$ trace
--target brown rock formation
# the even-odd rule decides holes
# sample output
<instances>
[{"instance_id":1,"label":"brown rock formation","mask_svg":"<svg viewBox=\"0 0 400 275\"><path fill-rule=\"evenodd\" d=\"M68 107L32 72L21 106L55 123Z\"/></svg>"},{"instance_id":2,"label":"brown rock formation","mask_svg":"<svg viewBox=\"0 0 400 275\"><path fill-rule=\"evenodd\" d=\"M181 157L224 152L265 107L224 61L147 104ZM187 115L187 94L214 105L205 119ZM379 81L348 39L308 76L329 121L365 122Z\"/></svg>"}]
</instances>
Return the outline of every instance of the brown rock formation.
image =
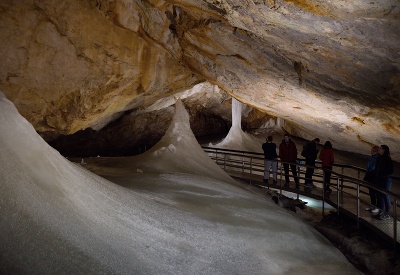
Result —
<instances>
[{"instance_id":1,"label":"brown rock formation","mask_svg":"<svg viewBox=\"0 0 400 275\"><path fill-rule=\"evenodd\" d=\"M0 88L39 132L53 132L57 134L70 134L89 128L100 129L127 111L131 114L145 112L159 100L170 97L206 80L243 102L271 116L282 118L290 124L293 133L308 139L316 136L331 140L336 148L363 153L368 153L370 144L388 144L396 161L400 159L400 96L400 4L394 0L371 1L269 0L264 1L212 0L199 1L185 0L168 1L156 0L139 1L135 0L59 1L22 0L16 1L7 0L0 3L0 55L2 62L0 69Z\"/></svg>"}]
</instances>

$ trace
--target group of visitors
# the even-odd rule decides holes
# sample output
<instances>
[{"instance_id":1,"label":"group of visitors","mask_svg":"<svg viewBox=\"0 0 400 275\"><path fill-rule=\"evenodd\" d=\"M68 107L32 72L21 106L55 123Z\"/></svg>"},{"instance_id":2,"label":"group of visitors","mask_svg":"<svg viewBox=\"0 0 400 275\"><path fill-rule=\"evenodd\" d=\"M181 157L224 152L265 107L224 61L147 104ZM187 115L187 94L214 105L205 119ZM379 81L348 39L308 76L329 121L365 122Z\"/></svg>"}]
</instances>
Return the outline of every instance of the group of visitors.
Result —
<instances>
[{"instance_id":1,"label":"group of visitors","mask_svg":"<svg viewBox=\"0 0 400 275\"><path fill-rule=\"evenodd\" d=\"M296 145L290 138L288 134L284 134L284 138L279 146L279 157L282 162L285 176L285 187L289 187L289 167L291 171L297 188L300 188L299 179L296 168L297 154L298 154ZM264 153L265 161L264 178L264 182L268 182L271 168L273 177L273 184L277 184L277 161L278 155L276 152L277 147L273 140L272 136L268 136L266 142L262 146ZM305 181L305 187L316 187L313 183L312 178L314 172L314 168L318 153L317 145L320 141L318 137L314 139L303 147L302 156L305 157L306 170ZM331 143L327 141L324 147L321 151L319 157L322 161L324 170L327 169L328 172L324 174L324 181L327 187L329 184L331 173L332 165L334 161L333 151Z\"/></svg>"},{"instance_id":2,"label":"group of visitors","mask_svg":"<svg viewBox=\"0 0 400 275\"><path fill-rule=\"evenodd\" d=\"M368 161L366 172L364 178L365 181L369 182L372 187L377 187L386 191L390 190L392 184L392 180L391 175L393 174L394 168L393 162L390 156L390 148L386 145L382 145L379 147L374 145L371 149L371 156ZM385 220L390 218L390 210L391 204L389 196L380 192L373 188L369 188L369 192L371 203L371 207L367 207L366 210L370 211L380 219Z\"/></svg>"},{"instance_id":3,"label":"group of visitors","mask_svg":"<svg viewBox=\"0 0 400 275\"><path fill-rule=\"evenodd\" d=\"M299 179L296 168L297 154L296 144L291 140L289 135L285 133L284 138L279 146L279 156L276 151L277 146L273 141L273 136L268 136L262 147L265 159L264 182L268 182L271 168L273 176L273 185L277 184L277 163L278 155L283 164L285 179L284 187L289 187L289 166L292 173L297 188L300 188ZM334 161L334 154L332 145L330 141L326 141L320 153L316 146L320 143L320 138L316 138L304 145L301 155L305 158L306 171L305 176L305 188L314 188L313 178L315 163L319 152L323 173L324 191L331 192L330 183L332 169ZM388 145L382 145L379 147L374 145L371 149L371 156L369 159L364 180L370 183L370 185L384 190L389 191L392 184L392 180L391 176L394 169L393 162L390 156L390 151ZM377 191L373 188L369 188L369 193L372 206L365 209L370 211L381 220L389 219L390 208L391 204L389 196Z\"/></svg>"}]
</instances>

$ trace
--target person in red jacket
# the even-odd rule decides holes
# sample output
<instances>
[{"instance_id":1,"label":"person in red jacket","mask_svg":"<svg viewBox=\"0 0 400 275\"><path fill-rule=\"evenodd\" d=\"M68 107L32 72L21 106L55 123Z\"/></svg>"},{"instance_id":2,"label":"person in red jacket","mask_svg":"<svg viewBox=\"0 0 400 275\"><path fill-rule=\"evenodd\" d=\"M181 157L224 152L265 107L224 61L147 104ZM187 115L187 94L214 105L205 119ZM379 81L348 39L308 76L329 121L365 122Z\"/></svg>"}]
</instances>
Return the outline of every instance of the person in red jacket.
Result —
<instances>
[{"instance_id":1,"label":"person in red jacket","mask_svg":"<svg viewBox=\"0 0 400 275\"><path fill-rule=\"evenodd\" d=\"M322 166L324 174L324 189L327 193L332 191L329 186L330 184L330 180L331 176L332 166L334 162L334 155L332 145L330 141L326 141L323 148L321 149L320 153L319 158L322 162Z\"/></svg>"},{"instance_id":2,"label":"person in red jacket","mask_svg":"<svg viewBox=\"0 0 400 275\"><path fill-rule=\"evenodd\" d=\"M289 164L296 184L296 188L299 188L299 179L297 175L296 167L297 153L297 149L295 143L290 139L288 134L285 134L281 144L280 143L279 150L279 156L283 164L284 169L285 173L285 186L288 187L289 185Z\"/></svg>"}]
</instances>

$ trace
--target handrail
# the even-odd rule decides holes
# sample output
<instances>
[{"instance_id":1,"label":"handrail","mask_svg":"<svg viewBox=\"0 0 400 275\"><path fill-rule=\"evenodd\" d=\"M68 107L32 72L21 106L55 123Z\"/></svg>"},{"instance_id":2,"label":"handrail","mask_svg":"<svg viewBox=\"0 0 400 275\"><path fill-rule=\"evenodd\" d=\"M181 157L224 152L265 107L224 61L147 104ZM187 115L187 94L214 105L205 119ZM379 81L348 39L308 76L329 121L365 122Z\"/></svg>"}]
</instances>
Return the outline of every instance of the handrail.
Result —
<instances>
[{"instance_id":1,"label":"handrail","mask_svg":"<svg viewBox=\"0 0 400 275\"><path fill-rule=\"evenodd\" d=\"M371 185L367 182L344 174L338 173L334 171L331 171L331 174L340 177L349 181L355 180L359 180L362 185L367 188L371 188L377 191L380 191L385 194L395 197L400 200L400 194L397 194L390 191L386 191L379 188L375 186ZM220 151L225 152L231 152L242 153L240 154L227 154L233 156L238 156L243 158L245 155L243 154L261 156L263 157L253 157L247 156L252 159L264 160L264 155L261 153L245 151L226 149L222 148L210 147L202 146L203 149L209 150L213 150L213 152L209 152L207 153L211 153ZM360 168L355 166L343 164L336 164L337 167L340 167L358 169L362 170L364 173L367 169ZM317 166L308 166L304 164L299 163L295 163L296 166L303 167L311 167L323 170L325 170L324 168ZM400 180L400 177L392 176L390 177L395 180ZM264 171L263 165L260 165L261 168L257 171ZM290 163L288 162L284 162L280 160L277 160L278 163ZM301 158L296 159L300 161L306 160ZM240 163L244 163L243 159Z\"/></svg>"},{"instance_id":2,"label":"handrail","mask_svg":"<svg viewBox=\"0 0 400 275\"><path fill-rule=\"evenodd\" d=\"M397 249L397 207L399 207L398 202L400 199L400 194L392 193L394 192L384 190L360 179L360 171L365 172L365 169L351 165L341 164L335 164L336 167L342 168L342 174L331 170L332 179L336 178L337 202L337 214L339 214L340 208L344 209L341 204L344 194L348 195L356 199L356 218L357 226L359 226L360 216L360 210L361 202L368 205L370 204L361 198L361 194L369 194L360 188L368 188L389 196L393 202L393 236L388 236L393 239L394 249L394 254L396 257ZM213 158L218 165L221 159L218 154L223 155L223 166L225 171L229 167L240 169L242 174L246 171L249 171L249 180L251 184L254 172L263 173L264 171L264 154L260 153L226 149L222 148L208 147L203 147L205 152L213 155ZM303 168L312 167L322 170L323 173L314 173L314 182L323 182L323 180L319 180L327 169L317 166L310 166L299 163L305 159L298 158L296 163L290 163L296 165L299 179L306 179L300 174L304 174ZM280 160L277 160L280 171L280 186L278 186L282 195L282 177L283 171L282 164L287 163ZM352 177L343 173L343 168L348 168L356 170L357 174L357 178ZM323 206L322 210L324 216L324 204L326 200L324 190L322 190L322 196ZM393 180L400 180L400 177L392 177ZM239 156L240 160L231 159ZM346 191L347 190L353 190L353 193ZM299 192L297 191L297 198L299 198ZM376 227L376 225L369 223L372 226Z\"/></svg>"},{"instance_id":3,"label":"handrail","mask_svg":"<svg viewBox=\"0 0 400 275\"><path fill-rule=\"evenodd\" d=\"M262 153L247 151L236 150L230 149L220 148L214 147L202 146L203 149L207 150L207 149L211 150L215 150L224 152L234 152L244 154L259 156L261 156L260 160L261 159L264 159L264 154ZM353 170L365 172L366 170L367 169L356 166L347 164L341 164L335 163L334 162L333 167L346 168L355 169ZM296 160L299 162L304 161L305 161L305 158L297 158ZM392 179L399 180L400 182L400 177L395 176L391 176ZM317 160L316 159L316 163L321 163L321 161ZM317 166L314 167L317 168L321 169L321 167ZM278 161L279 163L279 158Z\"/></svg>"}]
</instances>

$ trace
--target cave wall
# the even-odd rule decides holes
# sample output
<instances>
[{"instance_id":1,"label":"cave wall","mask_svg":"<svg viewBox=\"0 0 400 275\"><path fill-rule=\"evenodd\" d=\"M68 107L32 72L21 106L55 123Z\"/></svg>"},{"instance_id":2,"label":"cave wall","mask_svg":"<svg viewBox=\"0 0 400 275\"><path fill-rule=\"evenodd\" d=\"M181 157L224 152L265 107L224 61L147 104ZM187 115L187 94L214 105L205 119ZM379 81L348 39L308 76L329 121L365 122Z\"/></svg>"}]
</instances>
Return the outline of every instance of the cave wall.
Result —
<instances>
[{"instance_id":1,"label":"cave wall","mask_svg":"<svg viewBox=\"0 0 400 275\"><path fill-rule=\"evenodd\" d=\"M109 156L127 156L141 153L150 148L160 140L165 133L171 122L173 117L176 99L181 99L189 114L191 128L195 136L200 140L208 139L217 136L221 138L228 132L231 124L231 97L217 87L206 82L196 85L191 89L160 99L147 108L139 108L121 113L118 118L100 129L96 129L88 128L69 135L55 134L52 132L42 132L41 135L53 147L66 157L82 157Z\"/></svg>"},{"instance_id":2,"label":"cave wall","mask_svg":"<svg viewBox=\"0 0 400 275\"><path fill-rule=\"evenodd\" d=\"M368 154L371 144L388 144L394 158L400 161L400 147L398 143L400 136L400 45L399 2L394 0L370 1L355 0L350 3L343 0L330 1L310 0L303 1L275 0L261 1L217 0L194 1L188 0L171 1L153 0L97 0L75 1L6 0L0 3L0 55L2 62L0 69L0 88L39 132L49 136L68 135L90 128L97 131L127 112L139 113L153 107L157 102L183 92L206 80L246 104L271 116L284 119L291 127L286 130L307 140L319 136L323 140L331 140L339 149Z\"/></svg>"},{"instance_id":3,"label":"cave wall","mask_svg":"<svg viewBox=\"0 0 400 275\"><path fill-rule=\"evenodd\" d=\"M157 99L169 94L178 92L200 82L200 77L196 76L181 64L164 48L153 41L148 41L140 34L140 30L132 31L115 24L102 9L102 3L95 1L53 1L4 1L0 2L1 24L0 38L2 42L0 49L2 64L0 71L0 88L17 107L21 114L29 120L39 132L52 131L64 134L70 134L91 127L100 128L115 118L115 114L151 103Z\"/></svg>"}]
</instances>

